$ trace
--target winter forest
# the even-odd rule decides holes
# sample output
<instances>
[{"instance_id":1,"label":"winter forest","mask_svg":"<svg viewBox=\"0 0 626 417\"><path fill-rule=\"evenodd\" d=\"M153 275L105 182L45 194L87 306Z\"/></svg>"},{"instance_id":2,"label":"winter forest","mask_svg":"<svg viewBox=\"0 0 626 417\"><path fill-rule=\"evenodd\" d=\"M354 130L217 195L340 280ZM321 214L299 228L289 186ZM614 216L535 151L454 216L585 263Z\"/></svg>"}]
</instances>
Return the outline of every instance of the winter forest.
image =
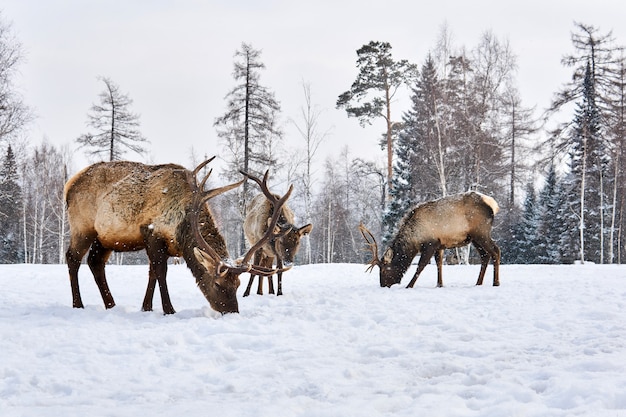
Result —
<instances>
[{"instance_id":1,"label":"winter forest","mask_svg":"<svg viewBox=\"0 0 626 417\"><path fill-rule=\"evenodd\" d=\"M284 192L288 183L296 188L288 203L296 213L299 224L313 223L313 232L303 241L297 264L342 262L367 263L369 257L357 227L362 222L383 242L391 237L404 213L417 203L473 189L496 198L501 208L495 220L493 236L501 248L503 263L623 263L626 193L624 184L626 84L626 59L623 48L610 32L587 24L575 23L571 32L571 51L563 51L562 63L572 74L553 95L550 108L538 109L522 101L516 85L517 57L507 42L487 30L476 45L453 45L445 27L421 62L410 62L394 55L389 42L364 40L363 46L356 45L355 79L345 79L345 91L337 91L337 103L321 103L342 110L357 123L382 127L376 140L387 164L351 157L348 149L338 149L336 155L320 162L319 145L328 138L308 83L293 87L303 90L301 114L289 115L301 137L285 137L280 99L262 79L266 63L258 46L245 43L234 54L232 87L224 100L224 114L212 120L215 135L219 137L224 168L210 177L211 187L241 180L240 169L262 177L267 168L276 192ZM5 15L0 15L0 263L64 263L69 232L63 197L64 182L82 167L72 165L72 152L86 153L93 161L140 160L151 141L141 133L141 121L131 97L110 78L101 77L102 91L83 115L88 127L83 135L74 139L71 151L28 136L28 127L36 115L17 90L14 81L25 54ZM246 205L259 191L252 182L209 201L231 253L243 253L247 245L241 231ZM127 264L147 262L143 252L118 254L110 262ZM477 255L472 251L448 253L447 263L474 261ZM189 155L191 169L211 155ZM324 170L312 170L313 164L321 164ZM410 100L396 99L403 94Z\"/></svg>"}]
</instances>

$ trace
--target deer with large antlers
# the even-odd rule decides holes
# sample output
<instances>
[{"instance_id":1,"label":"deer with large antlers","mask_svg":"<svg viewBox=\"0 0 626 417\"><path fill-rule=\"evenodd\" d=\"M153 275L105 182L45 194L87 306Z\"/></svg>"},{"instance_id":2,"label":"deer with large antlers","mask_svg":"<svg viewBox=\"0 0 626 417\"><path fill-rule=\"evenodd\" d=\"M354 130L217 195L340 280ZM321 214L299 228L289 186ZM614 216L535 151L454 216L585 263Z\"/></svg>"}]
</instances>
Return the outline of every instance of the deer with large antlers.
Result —
<instances>
[{"instance_id":1,"label":"deer with large antlers","mask_svg":"<svg viewBox=\"0 0 626 417\"><path fill-rule=\"evenodd\" d=\"M412 288L422 271L434 254L438 271L437 287L443 287L442 270L444 249L457 248L471 243L476 247L481 259L481 267L476 285L482 285L483 280L488 263L493 258L494 272L493 286L499 286L500 249L491 237L491 232L494 216L500 210L497 202L492 198L477 192L468 192L420 204L411 209L400 222L397 233L384 253L381 260L378 256L378 246L372 234L362 223L359 228L374 256L367 271L372 270L375 265L380 268L380 287L388 287L399 283L416 255L421 252L417 270L406 288Z\"/></svg>"},{"instance_id":2,"label":"deer with large antlers","mask_svg":"<svg viewBox=\"0 0 626 417\"><path fill-rule=\"evenodd\" d=\"M254 247L237 263L231 262L222 236L217 228L207 203L209 199L240 185L243 181L212 190L203 190L210 173L198 182L197 174L214 158L210 158L191 171L175 164L149 165L133 162L103 162L89 166L72 177L67 183L64 190L70 225L70 244L66 253L73 299L73 307L82 309L83 305L79 289L78 272L82 259L89 249L87 261L99 289L106 309L114 307L115 303L108 286L105 274L105 265L111 253L145 249L149 259L149 281L141 310L151 311L155 286L158 281L164 314L175 314L168 292L166 278L168 256L178 256L184 258L194 277L199 288L213 309L222 313L239 312L236 291L240 284L239 274L253 271L263 276L277 271L249 263L258 246ZM272 238L273 227L278 220L278 215L271 219L272 226L259 245ZM277 203L281 207L291 194L291 188Z\"/></svg>"},{"instance_id":3,"label":"deer with large antlers","mask_svg":"<svg viewBox=\"0 0 626 417\"><path fill-rule=\"evenodd\" d=\"M241 173L257 183L261 189L262 193L254 197L248 205L243 226L246 238L251 245L257 244L267 232L271 226L271 220L276 213L281 212L275 227L274 238L265 241L256 251L254 257L254 262L267 268L271 268L275 258L277 270L277 296L282 294L282 275L284 265L292 264L299 249L301 238L311 232L313 226L309 224L301 227L294 226L295 218L293 211L285 204L280 208L279 203L279 196L270 192L267 183L269 171L266 171L263 180L242 171ZM256 274L253 270L246 289L243 295L245 297L249 295ZM257 294L263 295L263 276L259 275ZM267 275L270 294L274 294L272 276Z\"/></svg>"}]
</instances>

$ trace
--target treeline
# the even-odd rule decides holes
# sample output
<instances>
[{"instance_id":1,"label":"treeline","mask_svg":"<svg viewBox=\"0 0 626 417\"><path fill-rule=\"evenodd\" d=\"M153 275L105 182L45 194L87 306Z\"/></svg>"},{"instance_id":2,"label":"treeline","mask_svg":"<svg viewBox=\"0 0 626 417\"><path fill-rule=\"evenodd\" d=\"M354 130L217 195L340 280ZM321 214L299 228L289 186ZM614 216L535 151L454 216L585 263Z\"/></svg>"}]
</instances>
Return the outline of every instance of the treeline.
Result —
<instances>
[{"instance_id":1,"label":"treeline","mask_svg":"<svg viewBox=\"0 0 626 417\"><path fill-rule=\"evenodd\" d=\"M357 77L348 91L338 95L337 106L366 125L382 118L386 126L379 143L388 156L386 165L351 157L349 147L324 161L321 173L312 168L320 165L317 149L328 137L328 130L320 126L320 113L307 84L302 84L303 102L299 117L293 118L301 137L285 137L279 120L282 109L270 88L263 86L261 53L245 43L235 55L234 87L226 98L226 111L214 124L224 150L226 169L210 179L215 185L241 179L241 170L260 176L269 168L271 190L282 194L292 182L297 191L288 202L302 224L313 223L313 232L304 240L297 262L367 262L368 256L357 227L361 221L383 241L392 235L402 215L415 203L473 189L494 196L501 206L493 232L507 263L568 263L578 260L620 264L626 193L623 184L625 59L611 34L601 34L593 27L576 23L572 37L574 52L563 59L574 75L555 95L551 108L541 114L523 104L516 83L516 58L508 43L487 31L476 46L453 45L447 27L442 30L438 41L419 65L393 58L388 42L370 42L357 51ZM23 116L16 129L0 136L3 153L0 168L0 263L63 263L68 234L62 187L74 170L69 152L45 142L33 149L17 139L30 118ZM101 78L106 87L88 117L94 130L75 141L94 155L107 155L109 160L121 159L128 149L142 156L147 141L139 132L138 116L129 111L132 101L108 78ZM258 191L251 183L210 201L231 254L243 253L246 246L241 227L248 202ZM402 90L410 96L407 108L395 108L399 102L393 98ZM115 257L116 262L145 262L142 254ZM8 119L8 100L0 106L0 124ZM190 155L190 169L206 156ZM106 136L111 124L127 130ZM3 90L12 91L11 77L5 78ZM0 41L15 48L14 38L6 37ZM125 117L123 121L115 120L114 108ZM18 99L13 107L27 109ZM456 252L448 260L459 259Z\"/></svg>"}]
</instances>

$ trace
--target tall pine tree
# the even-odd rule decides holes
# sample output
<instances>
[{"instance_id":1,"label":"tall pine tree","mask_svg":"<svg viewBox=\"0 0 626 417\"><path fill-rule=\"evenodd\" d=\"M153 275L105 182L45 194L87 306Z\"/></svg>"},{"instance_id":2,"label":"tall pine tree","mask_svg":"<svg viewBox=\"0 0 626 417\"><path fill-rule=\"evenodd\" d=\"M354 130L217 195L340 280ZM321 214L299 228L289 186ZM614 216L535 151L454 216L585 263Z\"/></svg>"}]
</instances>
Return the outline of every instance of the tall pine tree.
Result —
<instances>
[{"instance_id":1,"label":"tall pine tree","mask_svg":"<svg viewBox=\"0 0 626 417\"><path fill-rule=\"evenodd\" d=\"M260 84L260 71L266 67L260 60L261 51L254 49L251 45L243 43L240 50L236 51L233 75L236 84L227 95L227 112L215 120L214 125L218 131L218 135L230 155L225 158L229 166L225 175L230 181L241 179L240 169L262 177L266 169L273 168L274 173L278 167L277 143L282 139L282 130L279 126L278 121L280 106L272 91ZM237 213L230 214L230 220L241 224L245 218L247 202L251 200L252 193L247 180L241 192L231 194L227 199L234 199L229 206L237 208ZM241 229L236 250L241 252L245 251L245 238Z\"/></svg>"},{"instance_id":2,"label":"tall pine tree","mask_svg":"<svg viewBox=\"0 0 626 417\"><path fill-rule=\"evenodd\" d=\"M590 260L596 262L603 262L604 258L605 210L608 199L606 193L607 177L609 160L607 148L602 136L600 114L596 101L595 82L590 62L583 81L583 95L576 109L570 141L570 175L568 181L570 199L568 204L571 209L570 218L575 217L577 223L578 257L581 261ZM565 232L571 235L571 231Z\"/></svg>"},{"instance_id":3,"label":"tall pine tree","mask_svg":"<svg viewBox=\"0 0 626 417\"><path fill-rule=\"evenodd\" d=\"M411 107L403 116L402 128L399 132L394 150L395 156L390 202L383 218L385 234L384 238L385 242L392 236L402 216L416 203L447 195L446 175L447 151L446 139L441 130L442 123L438 109L441 104L441 87L437 75L434 60L429 55L412 90Z\"/></svg>"},{"instance_id":4,"label":"tall pine tree","mask_svg":"<svg viewBox=\"0 0 626 417\"><path fill-rule=\"evenodd\" d=\"M20 222L22 199L22 193L19 181L17 166L17 162L11 146L9 145L0 170L0 263L19 263L24 261L23 256L23 251L20 244Z\"/></svg>"}]
</instances>

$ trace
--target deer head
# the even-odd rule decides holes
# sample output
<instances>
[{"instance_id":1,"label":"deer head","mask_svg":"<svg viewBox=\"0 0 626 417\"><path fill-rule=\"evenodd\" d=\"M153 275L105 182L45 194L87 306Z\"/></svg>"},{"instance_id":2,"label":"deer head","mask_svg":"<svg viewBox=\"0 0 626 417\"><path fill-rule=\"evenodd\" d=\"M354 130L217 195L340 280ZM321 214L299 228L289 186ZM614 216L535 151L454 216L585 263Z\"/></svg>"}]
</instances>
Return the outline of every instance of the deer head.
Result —
<instances>
[{"instance_id":1,"label":"deer head","mask_svg":"<svg viewBox=\"0 0 626 417\"><path fill-rule=\"evenodd\" d=\"M380 287L391 287L392 285L400 283L404 272L392 264L394 253L392 248L388 248L383 255L382 261L378 256L378 248L377 243L372 233L361 223L359 226L359 230L363 236L372 254L372 258L366 271L367 272L371 272L375 266L378 266L380 271Z\"/></svg>"},{"instance_id":2,"label":"deer head","mask_svg":"<svg viewBox=\"0 0 626 417\"><path fill-rule=\"evenodd\" d=\"M276 201L277 209L272 217L268 228L264 236L236 263L231 263L218 254L215 250L205 239L200 232L201 228L199 217L203 207L210 198L241 184L241 182L235 184L206 192L197 192L194 196L193 209L189 211L190 221L197 245L194 249L194 253L197 260L206 270L202 277L198 282L198 286L215 310L223 312L237 312L237 306L236 291L240 284L239 275L247 272L262 276L271 276L280 270L255 265L250 262L255 252L270 239L275 239L283 235L281 230L277 231L276 225L280 214L280 209L290 196L293 189L293 184L284 196ZM281 272L290 268L282 268ZM206 183L206 177L201 184Z\"/></svg>"}]
</instances>

